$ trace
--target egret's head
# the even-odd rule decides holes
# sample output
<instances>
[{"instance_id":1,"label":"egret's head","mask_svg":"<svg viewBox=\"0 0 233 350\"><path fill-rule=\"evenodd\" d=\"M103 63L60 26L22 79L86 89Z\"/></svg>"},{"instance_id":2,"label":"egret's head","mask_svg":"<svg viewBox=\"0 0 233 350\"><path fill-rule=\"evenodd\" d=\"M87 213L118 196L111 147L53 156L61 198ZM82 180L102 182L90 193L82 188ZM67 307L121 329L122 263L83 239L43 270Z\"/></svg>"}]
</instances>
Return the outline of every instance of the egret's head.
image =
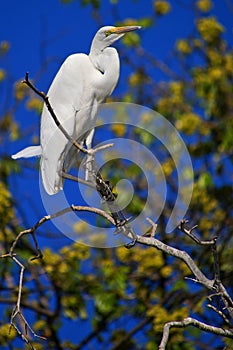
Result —
<instances>
[{"instance_id":1,"label":"egret's head","mask_svg":"<svg viewBox=\"0 0 233 350\"><path fill-rule=\"evenodd\" d=\"M92 48L103 51L102 50L107 47L111 45L116 41L118 40L128 32L136 30L142 28L139 26L128 26L118 27L110 26L106 26L99 29L94 38L92 44Z\"/></svg>"}]
</instances>

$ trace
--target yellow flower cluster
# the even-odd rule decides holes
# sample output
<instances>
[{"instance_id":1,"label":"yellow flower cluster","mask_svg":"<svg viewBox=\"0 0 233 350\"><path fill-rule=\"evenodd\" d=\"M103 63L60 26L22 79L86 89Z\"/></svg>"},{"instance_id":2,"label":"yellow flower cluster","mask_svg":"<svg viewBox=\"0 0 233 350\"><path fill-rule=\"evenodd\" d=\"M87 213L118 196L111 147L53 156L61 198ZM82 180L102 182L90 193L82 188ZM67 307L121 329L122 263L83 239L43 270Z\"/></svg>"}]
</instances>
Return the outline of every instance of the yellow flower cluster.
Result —
<instances>
[{"instance_id":1,"label":"yellow flower cluster","mask_svg":"<svg viewBox=\"0 0 233 350\"><path fill-rule=\"evenodd\" d=\"M183 54L186 55L190 54L192 50L187 40L183 39L181 39L177 41L176 46L177 50Z\"/></svg>"},{"instance_id":2,"label":"yellow flower cluster","mask_svg":"<svg viewBox=\"0 0 233 350\"><path fill-rule=\"evenodd\" d=\"M196 2L196 6L200 11L205 12L209 12L213 6L212 1L210 0L199 0Z\"/></svg>"},{"instance_id":3,"label":"yellow flower cluster","mask_svg":"<svg viewBox=\"0 0 233 350\"><path fill-rule=\"evenodd\" d=\"M217 40L218 40L220 36L224 31L224 27L218 22L214 16L210 16L212 17L207 17L199 19L197 22L197 28L201 36L205 41L209 43L213 43Z\"/></svg>"},{"instance_id":4,"label":"yellow flower cluster","mask_svg":"<svg viewBox=\"0 0 233 350\"><path fill-rule=\"evenodd\" d=\"M225 65L226 73L233 75L233 55L231 54L227 54L225 57Z\"/></svg>"},{"instance_id":5,"label":"yellow flower cluster","mask_svg":"<svg viewBox=\"0 0 233 350\"><path fill-rule=\"evenodd\" d=\"M181 307L178 309L168 313L166 309L157 303L156 305L152 306L147 313L147 316L152 317L154 317L153 323L155 332L161 332L163 329L164 324L167 322L177 320L175 321L182 320L188 316L188 311L186 307Z\"/></svg>"},{"instance_id":6,"label":"yellow flower cluster","mask_svg":"<svg viewBox=\"0 0 233 350\"><path fill-rule=\"evenodd\" d=\"M123 42L125 46L132 47L136 47L140 45L140 36L135 32L132 32L128 33L128 35L123 37L122 42Z\"/></svg>"},{"instance_id":7,"label":"yellow flower cluster","mask_svg":"<svg viewBox=\"0 0 233 350\"><path fill-rule=\"evenodd\" d=\"M117 137L121 137L125 135L126 129L126 128L125 124L112 124L111 126L111 130L114 132Z\"/></svg>"},{"instance_id":8,"label":"yellow flower cluster","mask_svg":"<svg viewBox=\"0 0 233 350\"><path fill-rule=\"evenodd\" d=\"M221 53L214 48L210 47L212 48L207 48L206 53L212 65L219 65L221 66L223 61L223 57Z\"/></svg>"},{"instance_id":9,"label":"yellow flower cluster","mask_svg":"<svg viewBox=\"0 0 233 350\"><path fill-rule=\"evenodd\" d=\"M11 195L10 193L3 182L0 182L0 219L2 224L4 224L13 218L13 212L11 200Z\"/></svg>"},{"instance_id":10,"label":"yellow flower cluster","mask_svg":"<svg viewBox=\"0 0 233 350\"><path fill-rule=\"evenodd\" d=\"M162 164L162 166L163 172L166 178L171 175L175 168L174 161L170 158L166 159Z\"/></svg>"},{"instance_id":11,"label":"yellow flower cluster","mask_svg":"<svg viewBox=\"0 0 233 350\"><path fill-rule=\"evenodd\" d=\"M34 97L32 98L30 98L27 102L27 108L30 110L34 110L36 113L41 114L43 106L43 103L41 99Z\"/></svg>"},{"instance_id":12,"label":"yellow flower cluster","mask_svg":"<svg viewBox=\"0 0 233 350\"><path fill-rule=\"evenodd\" d=\"M5 41L1 41L3 42L0 42L0 55L4 55L5 54L9 51L10 47L10 46L9 42Z\"/></svg>"},{"instance_id":13,"label":"yellow flower cluster","mask_svg":"<svg viewBox=\"0 0 233 350\"><path fill-rule=\"evenodd\" d=\"M153 114L148 112L145 112L141 114L141 123L142 121L143 125L146 125L151 123L152 120L153 122Z\"/></svg>"},{"instance_id":14,"label":"yellow flower cluster","mask_svg":"<svg viewBox=\"0 0 233 350\"><path fill-rule=\"evenodd\" d=\"M73 246L66 246L61 249L60 252L63 256L63 259L69 261L78 259L79 260L85 260L89 258L90 254L90 252L89 247L78 242L75 242L71 245ZM87 225L86 222L85 224Z\"/></svg>"},{"instance_id":15,"label":"yellow flower cluster","mask_svg":"<svg viewBox=\"0 0 233 350\"><path fill-rule=\"evenodd\" d=\"M201 121L200 117L196 114L192 112L190 112L185 114L182 117L176 121L176 127L177 129L182 131L188 135L192 135L199 127L201 123Z\"/></svg>"},{"instance_id":16,"label":"yellow flower cluster","mask_svg":"<svg viewBox=\"0 0 233 350\"><path fill-rule=\"evenodd\" d=\"M14 91L16 100L21 101L25 98L28 90L29 89L26 85L21 82L23 81L17 81L14 86Z\"/></svg>"},{"instance_id":17,"label":"yellow flower cluster","mask_svg":"<svg viewBox=\"0 0 233 350\"><path fill-rule=\"evenodd\" d=\"M73 228L76 233L80 234L84 234L84 235L88 233L89 229L89 225L86 222L82 221L78 221L74 224Z\"/></svg>"},{"instance_id":18,"label":"yellow flower cluster","mask_svg":"<svg viewBox=\"0 0 233 350\"><path fill-rule=\"evenodd\" d=\"M223 70L219 67L210 67L208 70L209 77L211 78L212 82L215 82L221 80L221 79L224 74Z\"/></svg>"},{"instance_id":19,"label":"yellow flower cluster","mask_svg":"<svg viewBox=\"0 0 233 350\"><path fill-rule=\"evenodd\" d=\"M2 324L0 328L0 342L2 346L6 346L10 344L8 343L13 340L16 337L17 333L16 331L12 326L10 329L10 325L11 324ZM11 329L10 333L9 331Z\"/></svg>"},{"instance_id":20,"label":"yellow flower cluster","mask_svg":"<svg viewBox=\"0 0 233 350\"><path fill-rule=\"evenodd\" d=\"M169 86L171 93L177 96L182 96L183 94L184 86L182 82L180 81L173 81L169 83Z\"/></svg>"},{"instance_id":21,"label":"yellow flower cluster","mask_svg":"<svg viewBox=\"0 0 233 350\"><path fill-rule=\"evenodd\" d=\"M132 73L129 78L129 84L133 87L138 86L141 82L141 78L139 74L137 73Z\"/></svg>"},{"instance_id":22,"label":"yellow flower cluster","mask_svg":"<svg viewBox=\"0 0 233 350\"><path fill-rule=\"evenodd\" d=\"M149 274L152 272L150 271L159 270L161 274L164 278L170 277L169 276L172 272L171 268L170 267L165 265L163 256L161 252L154 249L153 248L143 249L135 247L134 251L130 251L125 249L124 247L121 247L117 249L117 255L120 261L125 262L131 260L136 262L138 267L138 273L144 274L148 273Z\"/></svg>"},{"instance_id":23,"label":"yellow flower cluster","mask_svg":"<svg viewBox=\"0 0 233 350\"><path fill-rule=\"evenodd\" d=\"M164 15L171 11L171 6L169 2L164 0L165 1L161 0L155 0L154 3L154 9L156 14L159 15Z\"/></svg>"},{"instance_id":24,"label":"yellow flower cluster","mask_svg":"<svg viewBox=\"0 0 233 350\"><path fill-rule=\"evenodd\" d=\"M0 68L0 82L2 82L5 78L6 74L5 70Z\"/></svg>"}]
</instances>

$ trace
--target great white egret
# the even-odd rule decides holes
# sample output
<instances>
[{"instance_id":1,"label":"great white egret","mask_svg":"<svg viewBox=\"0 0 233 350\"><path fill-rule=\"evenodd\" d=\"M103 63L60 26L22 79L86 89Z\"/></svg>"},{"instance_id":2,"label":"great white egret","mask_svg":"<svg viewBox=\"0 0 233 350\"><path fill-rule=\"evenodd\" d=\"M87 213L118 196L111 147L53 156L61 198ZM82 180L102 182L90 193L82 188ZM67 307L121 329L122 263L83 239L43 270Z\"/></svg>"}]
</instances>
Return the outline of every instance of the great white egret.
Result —
<instances>
[{"instance_id":1,"label":"great white egret","mask_svg":"<svg viewBox=\"0 0 233 350\"><path fill-rule=\"evenodd\" d=\"M99 104L103 102L107 96L111 95L118 81L120 64L119 63L119 57L116 49L109 46L119 39L126 33L141 28L138 26L127 26L121 27L105 26L98 30L92 42L89 55L80 53L70 55L61 66L50 87L47 95L50 103L58 119L70 136L82 145L86 143L87 148L90 149L91 145L97 112ZM71 152L70 143L64 135L58 128L51 116L46 106L44 105L41 118L40 141L41 145L28 147L13 155L12 159L22 158L26 158L34 156L41 156L40 166L41 170L43 184L47 193L51 195L63 189L63 178L60 172L68 170L74 161L74 156L75 152Z\"/></svg>"}]
</instances>

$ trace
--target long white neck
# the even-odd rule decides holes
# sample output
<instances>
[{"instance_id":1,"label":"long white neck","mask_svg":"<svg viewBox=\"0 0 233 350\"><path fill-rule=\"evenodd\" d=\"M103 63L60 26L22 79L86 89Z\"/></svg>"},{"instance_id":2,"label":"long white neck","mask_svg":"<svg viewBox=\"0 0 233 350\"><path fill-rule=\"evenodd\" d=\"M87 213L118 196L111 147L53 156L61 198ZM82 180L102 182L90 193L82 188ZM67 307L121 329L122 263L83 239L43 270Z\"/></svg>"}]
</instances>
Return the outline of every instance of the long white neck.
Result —
<instances>
[{"instance_id":1,"label":"long white neck","mask_svg":"<svg viewBox=\"0 0 233 350\"><path fill-rule=\"evenodd\" d=\"M120 66L119 57L116 49L112 47L108 47L101 51L93 48L92 48L90 52L89 57L92 63L97 70L102 73L101 80L101 84L104 88L107 93L104 97L104 98L111 94L115 87L117 83L119 78Z\"/></svg>"}]
</instances>

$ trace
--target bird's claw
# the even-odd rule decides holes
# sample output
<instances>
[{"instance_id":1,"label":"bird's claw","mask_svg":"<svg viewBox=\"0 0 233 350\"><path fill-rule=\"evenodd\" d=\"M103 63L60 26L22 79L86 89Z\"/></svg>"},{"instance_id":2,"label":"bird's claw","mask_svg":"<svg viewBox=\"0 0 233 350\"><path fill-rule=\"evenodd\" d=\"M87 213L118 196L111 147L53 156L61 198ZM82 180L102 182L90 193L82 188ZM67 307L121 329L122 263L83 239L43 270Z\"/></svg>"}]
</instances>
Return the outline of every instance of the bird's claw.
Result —
<instances>
[{"instance_id":1,"label":"bird's claw","mask_svg":"<svg viewBox=\"0 0 233 350\"><path fill-rule=\"evenodd\" d=\"M137 241L135 237L132 241L124 245L126 247L124 248L130 249L135 246L135 245Z\"/></svg>"},{"instance_id":2,"label":"bird's claw","mask_svg":"<svg viewBox=\"0 0 233 350\"><path fill-rule=\"evenodd\" d=\"M116 227L119 228L123 227L123 226L131 221L133 217L132 216L126 219L125 217L124 219L119 221L116 223Z\"/></svg>"}]
</instances>

